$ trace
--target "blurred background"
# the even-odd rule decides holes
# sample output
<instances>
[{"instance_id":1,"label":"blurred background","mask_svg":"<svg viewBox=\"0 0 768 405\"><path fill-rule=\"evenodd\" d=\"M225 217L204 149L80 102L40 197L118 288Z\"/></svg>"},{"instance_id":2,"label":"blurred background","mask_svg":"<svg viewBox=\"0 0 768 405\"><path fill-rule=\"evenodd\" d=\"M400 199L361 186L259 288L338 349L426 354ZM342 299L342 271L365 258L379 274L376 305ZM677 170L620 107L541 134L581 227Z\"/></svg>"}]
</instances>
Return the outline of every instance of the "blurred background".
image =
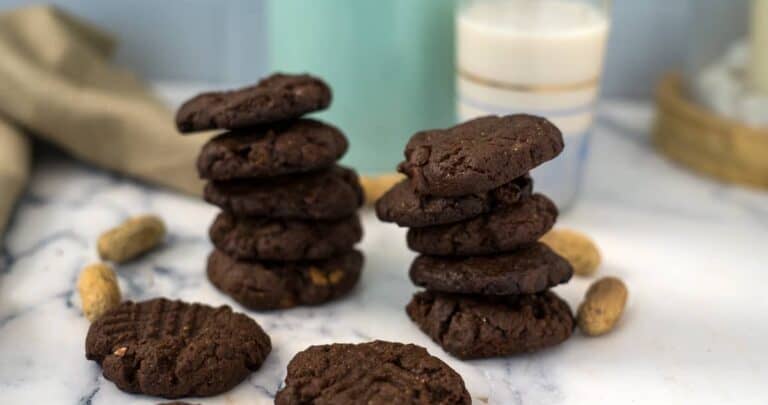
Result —
<instances>
[{"instance_id":1,"label":"blurred background","mask_svg":"<svg viewBox=\"0 0 768 405\"><path fill-rule=\"evenodd\" d=\"M768 136L768 0L633 1L629 0L393 0L389 1L303 0L178 0L173 2L53 0L54 7L29 12L17 9L30 3L17 0L0 0L0 13L7 12L0 36L9 48L0 69L8 68L0 96L19 93L32 108L22 108L12 96L0 102L0 112L9 122L59 146L77 157L102 167L189 192L199 190L190 168L200 144L174 137L169 111L197 92L252 84L272 71L311 72L329 82L335 94L332 106L317 116L341 128L352 142L343 162L368 176L390 175L402 156L403 146L415 131L442 128L486 114L532 113L550 118L562 131L567 145L562 157L533 171L539 188L564 209L575 202L590 153L592 128L599 106L629 100L651 106L657 115L646 139L668 157L724 181L768 187ZM111 145L97 150L112 153L107 158L82 141L103 132ZM146 100L157 95L167 104L163 112ZM51 126L51 104L63 120ZM109 99L94 103L95 110L82 107L104 96ZM177 161L167 163L168 150ZM151 104L150 112L136 113ZM136 169L145 164L152 170Z\"/></svg>"},{"instance_id":2,"label":"blurred background","mask_svg":"<svg viewBox=\"0 0 768 405\"><path fill-rule=\"evenodd\" d=\"M160 2L149 0L136 0L129 2L113 0L55 0L49 2L110 30L120 39L121 44L116 57L117 63L134 69L142 76L150 80L220 83L219 87L253 82L269 70L269 44L267 18L269 0L176 0L172 2ZM605 74L603 78L603 94L608 97L649 98L660 73L675 67L683 66L687 48L688 17L693 11L695 3L727 3L720 0L675 1L653 0L638 1L628 0L616 0L613 5L613 26L608 45ZM23 0L0 0L0 9L9 9L31 3ZM742 1L729 2L729 8L746 10L747 3ZM433 1L433 3L447 3L442 8L452 10L454 0ZM285 0L286 3L310 4L305 1Z\"/></svg>"}]
</instances>

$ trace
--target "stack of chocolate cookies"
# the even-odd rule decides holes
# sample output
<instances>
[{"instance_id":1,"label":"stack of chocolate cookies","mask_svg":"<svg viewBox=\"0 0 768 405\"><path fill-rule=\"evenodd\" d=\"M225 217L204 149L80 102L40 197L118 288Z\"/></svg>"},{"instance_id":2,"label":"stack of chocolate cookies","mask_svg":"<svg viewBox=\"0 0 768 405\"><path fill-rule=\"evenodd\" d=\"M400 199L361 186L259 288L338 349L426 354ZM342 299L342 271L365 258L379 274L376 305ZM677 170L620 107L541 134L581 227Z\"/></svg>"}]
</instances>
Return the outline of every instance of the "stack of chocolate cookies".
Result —
<instances>
[{"instance_id":1,"label":"stack of chocolate cookies","mask_svg":"<svg viewBox=\"0 0 768 405\"><path fill-rule=\"evenodd\" d=\"M571 279L572 269L568 262L537 240L555 224L558 213L555 204L544 195L532 193L532 181L527 172L557 156L564 147L561 132L546 119L528 115L482 117L448 129L419 132L412 137L405 150L405 161L398 167L408 178L396 185L377 201L376 209L379 219L410 228L406 237L409 247L422 254L412 262L410 277L414 284L425 287L427 291L416 293L407 307L407 313L421 329L448 352L462 359L502 356L533 351L560 343L570 336L575 323L569 305L547 289Z\"/></svg>"},{"instance_id":2,"label":"stack of chocolate cookies","mask_svg":"<svg viewBox=\"0 0 768 405\"><path fill-rule=\"evenodd\" d=\"M176 119L178 129L183 133L213 129L230 130L213 138L202 148L197 164L200 177L209 180L204 192L205 200L223 209L210 228L210 237L216 248L209 257L207 275L214 285L243 305L253 309L270 309L320 304L345 294L357 284L363 264L363 255L353 247L363 236L357 209L363 204L363 192L355 172L336 163L348 149L348 141L338 129L325 123L300 117L305 114L327 108L331 101L331 90L322 80L311 76L275 74L253 86L233 91L201 94L188 101L179 109Z\"/></svg>"}]
</instances>

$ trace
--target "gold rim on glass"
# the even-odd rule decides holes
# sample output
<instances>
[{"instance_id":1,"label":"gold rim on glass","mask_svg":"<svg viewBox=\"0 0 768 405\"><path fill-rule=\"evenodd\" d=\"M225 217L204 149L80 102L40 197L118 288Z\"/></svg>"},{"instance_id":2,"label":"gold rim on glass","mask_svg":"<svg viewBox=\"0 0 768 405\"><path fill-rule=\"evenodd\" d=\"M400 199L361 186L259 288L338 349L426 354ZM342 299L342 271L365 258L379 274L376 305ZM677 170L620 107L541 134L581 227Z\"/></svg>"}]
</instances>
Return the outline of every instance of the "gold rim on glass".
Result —
<instances>
[{"instance_id":1,"label":"gold rim on glass","mask_svg":"<svg viewBox=\"0 0 768 405\"><path fill-rule=\"evenodd\" d=\"M593 78L579 82L559 84L527 84L511 83L483 77L469 72L463 69L459 69L458 72L459 77L471 82L487 87L515 91L519 92L538 93L547 93L568 92L582 90L592 89L597 87L599 83L599 78Z\"/></svg>"}]
</instances>

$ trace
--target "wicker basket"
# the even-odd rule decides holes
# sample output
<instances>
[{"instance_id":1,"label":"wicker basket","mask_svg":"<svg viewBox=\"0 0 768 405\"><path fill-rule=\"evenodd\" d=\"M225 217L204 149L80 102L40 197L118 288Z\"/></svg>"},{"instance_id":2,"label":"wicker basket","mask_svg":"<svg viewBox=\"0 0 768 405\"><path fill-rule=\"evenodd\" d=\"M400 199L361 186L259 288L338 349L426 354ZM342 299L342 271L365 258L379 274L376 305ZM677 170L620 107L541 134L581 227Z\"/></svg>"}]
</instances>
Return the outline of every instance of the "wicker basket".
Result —
<instances>
[{"instance_id":1,"label":"wicker basket","mask_svg":"<svg viewBox=\"0 0 768 405\"><path fill-rule=\"evenodd\" d=\"M717 115L690 101L684 95L682 81L678 75L670 74L662 80L657 91L657 120L653 134L653 143L658 150L670 158L695 170L725 181L760 187L768 189L768 129L756 129Z\"/></svg>"}]
</instances>

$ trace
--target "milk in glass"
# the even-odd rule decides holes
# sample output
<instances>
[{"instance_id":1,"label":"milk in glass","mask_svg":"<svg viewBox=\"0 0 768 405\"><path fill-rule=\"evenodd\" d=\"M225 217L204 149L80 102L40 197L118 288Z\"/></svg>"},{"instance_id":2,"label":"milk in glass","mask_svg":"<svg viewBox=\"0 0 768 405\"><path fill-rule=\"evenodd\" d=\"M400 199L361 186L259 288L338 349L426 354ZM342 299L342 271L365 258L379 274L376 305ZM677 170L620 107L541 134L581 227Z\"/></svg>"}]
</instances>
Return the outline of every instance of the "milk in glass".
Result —
<instances>
[{"instance_id":1,"label":"milk in glass","mask_svg":"<svg viewBox=\"0 0 768 405\"><path fill-rule=\"evenodd\" d=\"M534 171L537 189L551 196L561 208L568 206L576 196L587 151L589 130L592 122L609 26L607 1L549 0L477 0L463 2L456 16L457 98L457 116L462 121L489 114L529 113L546 117L561 129L565 138L566 148L561 156Z\"/></svg>"}]
</instances>

